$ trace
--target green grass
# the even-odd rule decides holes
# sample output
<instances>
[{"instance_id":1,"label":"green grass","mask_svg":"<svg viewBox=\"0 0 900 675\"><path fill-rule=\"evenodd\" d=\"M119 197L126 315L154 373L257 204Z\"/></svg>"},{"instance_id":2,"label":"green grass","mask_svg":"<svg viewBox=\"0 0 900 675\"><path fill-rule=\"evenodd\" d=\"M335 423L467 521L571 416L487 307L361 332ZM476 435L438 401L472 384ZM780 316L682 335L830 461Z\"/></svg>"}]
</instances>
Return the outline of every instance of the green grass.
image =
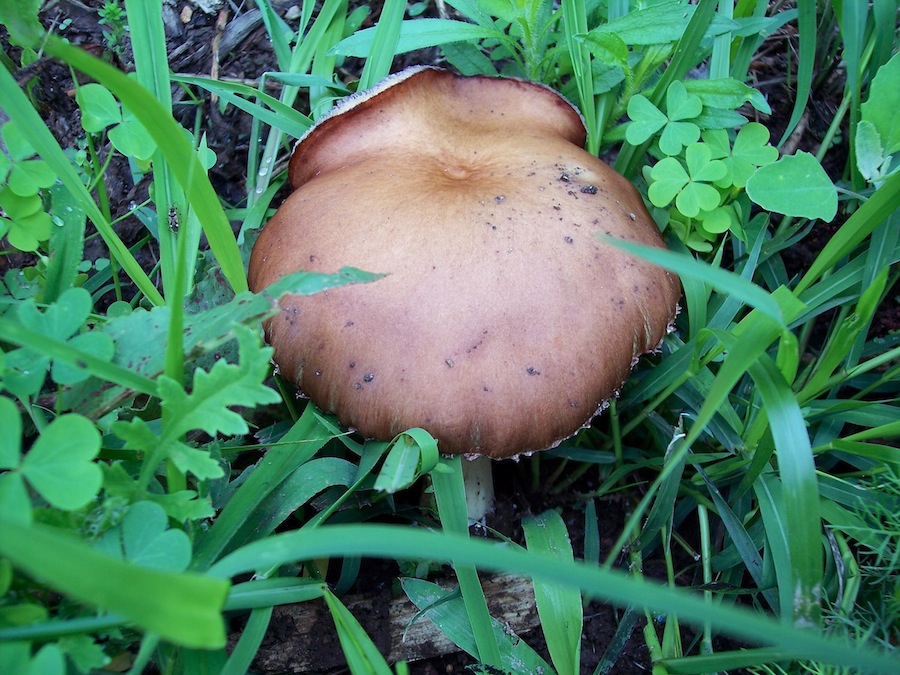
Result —
<instances>
[{"instance_id":1,"label":"green grass","mask_svg":"<svg viewBox=\"0 0 900 675\"><path fill-rule=\"evenodd\" d=\"M407 673L407 664L388 664L340 597L372 557L396 560L403 589L421 613L480 664L512 672L613 673L629 634L643 638L657 673L708 673L740 668L769 673L895 671L900 625L897 573L900 568L900 335L872 336L877 308L895 296L900 256L900 139L892 122L900 61L891 0L834 3L700 0L697 4L531 0L517 3L447 0L453 18L410 18L405 2L385 2L376 26L359 30L369 9L340 0L301 3L297 32L266 2L258 2L276 59L256 87L168 71L159 2L124 2L134 59L132 78L37 25L37 1L0 6L0 20L23 49L7 49L0 72L0 105L7 115L0 169L0 230L5 253L34 252L32 262L0 278L0 671L87 672L124 657L131 671L241 673L250 669L278 605L322 601L332 617L351 673ZM507 75L540 81L564 93L584 114L591 153L617 152L616 167L638 185L671 246L668 252L617 244L679 274L684 290L681 314L658 354L643 360L611 409L571 441L521 463L521 474L568 515L584 513L584 546L580 551L557 510L522 518L525 542L469 537L459 459L440 458L436 442L422 429L363 444L273 376L258 327L282 293L315 293L341 284L377 282L378 276L347 268L334 275L296 274L259 296L247 292L244 267L254 233L271 214L284 176L273 171L297 137L342 97L387 75L397 54L433 46L448 65L466 74ZM759 130L737 114L766 114L768 103L752 86L750 65L763 48L785 60L795 100L781 146L798 126L813 88L829 85L827 65L838 54L847 71L835 117L815 152L779 159ZM242 202L226 205L209 182L202 128L183 130L172 117L172 82L205 103L211 94L250 117L253 130ZM80 87L84 159L58 144L13 71L37 58L39 49L103 88ZM549 663L490 614L478 573L512 572L531 578ZM147 235L130 248L119 238L104 185L106 153L126 154L135 177L154 176L150 200L140 208ZM623 607L617 633L602 656L582 652L583 608L594 599ZM801 275L788 272L784 255L833 213L836 232ZM609 549L601 549L600 520L611 498L623 500L628 514ZM86 239L96 233L106 248L110 266L82 265ZM227 618L246 617L238 642L226 652ZM338 78L349 57L363 58L359 83ZM458 593L428 580L436 569L457 580ZM644 575L650 560L663 562L664 580ZM842 167L834 168L842 134L851 149ZM143 246L151 246L158 266L142 269ZM797 34L794 44L772 36L786 24ZM722 636L741 640L745 648L717 647ZM282 83L277 97L264 91L268 81Z\"/></svg>"}]
</instances>

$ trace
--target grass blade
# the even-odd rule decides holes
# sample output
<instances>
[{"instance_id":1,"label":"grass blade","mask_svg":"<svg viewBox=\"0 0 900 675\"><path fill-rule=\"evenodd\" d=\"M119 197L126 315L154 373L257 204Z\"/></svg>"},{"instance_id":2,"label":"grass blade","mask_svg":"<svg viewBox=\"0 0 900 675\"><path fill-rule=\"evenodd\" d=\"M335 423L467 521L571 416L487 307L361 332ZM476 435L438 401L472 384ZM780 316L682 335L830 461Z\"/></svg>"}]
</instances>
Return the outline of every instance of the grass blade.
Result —
<instances>
[{"instance_id":1,"label":"grass blade","mask_svg":"<svg viewBox=\"0 0 900 675\"><path fill-rule=\"evenodd\" d=\"M782 482L783 514L786 524L787 544L791 568L791 583L787 586L791 592L794 624L802 628L819 625L823 574L822 551L820 541L821 526L816 470L806 424L796 396L771 359L763 356L749 370L760 395L776 449L780 477Z\"/></svg>"},{"instance_id":2,"label":"grass blade","mask_svg":"<svg viewBox=\"0 0 900 675\"><path fill-rule=\"evenodd\" d=\"M583 613L581 595L576 588L546 582L537 577L533 579L535 597L542 628L554 668L558 675L577 675L580 671L580 646L583 623ZM573 561L573 553L566 526L557 511L548 511L538 516L524 519L522 523L528 550L569 562Z\"/></svg>"},{"instance_id":3,"label":"grass blade","mask_svg":"<svg viewBox=\"0 0 900 675\"><path fill-rule=\"evenodd\" d=\"M816 0L798 0L799 61L797 67L796 97L792 114L784 133L777 146L782 146L798 124L809 99L811 89L817 38L817 23Z\"/></svg>"},{"instance_id":4,"label":"grass blade","mask_svg":"<svg viewBox=\"0 0 900 675\"><path fill-rule=\"evenodd\" d=\"M481 662L491 666L501 667L501 658L499 648L492 627L492 621L475 566L462 561L453 561L463 598L478 648L478 656ZM455 456L446 459L432 471L431 477L442 527L448 532L468 537L468 522L466 504L466 497L460 457Z\"/></svg>"},{"instance_id":5,"label":"grass blade","mask_svg":"<svg viewBox=\"0 0 900 675\"><path fill-rule=\"evenodd\" d=\"M569 562L496 543L473 539L459 534L431 532L405 526L367 524L326 526L273 536L249 545L225 557L209 570L212 575L224 578L297 560L308 560L326 556L360 555L396 559L423 559L453 561L495 571L506 571L576 586L587 594L621 606L635 605L659 612L677 614L680 620L700 625L709 622L714 628L738 637L780 648L792 658L813 658L820 662L846 665L875 673L894 674L896 664L895 655L877 653L874 649L850 647L842 638L831 638L813 631L801 630L738 607L708 604L700 594L634 579L629 575L576 562Z\"/></svg>"}]
</instances>

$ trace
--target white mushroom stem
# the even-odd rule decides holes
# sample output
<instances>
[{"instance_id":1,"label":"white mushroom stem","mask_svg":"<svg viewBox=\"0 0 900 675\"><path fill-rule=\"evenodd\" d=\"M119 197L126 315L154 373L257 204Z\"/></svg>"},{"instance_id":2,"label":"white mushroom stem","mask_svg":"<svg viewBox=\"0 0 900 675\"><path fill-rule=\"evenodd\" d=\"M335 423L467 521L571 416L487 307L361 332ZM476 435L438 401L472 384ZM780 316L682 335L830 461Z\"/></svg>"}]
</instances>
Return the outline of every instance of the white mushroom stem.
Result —
<instances>
[{"instance_id":1,"label":"white mushroom stem","mask_svg":"<svg viewBox=\"0 0 900 675\"><path fill-rule=\"evenodd\" d=\"M492 460L485 456L477 456L472 459L462 459L462 471L466 495L467 515L470 522L484 522L485 516L493 509L494 501L494 489L492 473Z\"/></svg>"}]
</instances>

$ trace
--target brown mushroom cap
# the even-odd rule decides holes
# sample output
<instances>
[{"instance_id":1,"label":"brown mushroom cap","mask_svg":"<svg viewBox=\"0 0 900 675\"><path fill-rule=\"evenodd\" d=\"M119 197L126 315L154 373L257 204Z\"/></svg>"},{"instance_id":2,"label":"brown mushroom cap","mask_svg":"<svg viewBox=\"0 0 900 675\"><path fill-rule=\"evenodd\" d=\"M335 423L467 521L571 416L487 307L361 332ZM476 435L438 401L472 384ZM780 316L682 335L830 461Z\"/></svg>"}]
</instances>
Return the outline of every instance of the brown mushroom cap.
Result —
<instances>
[{"instance_id":1,"label":"brown mushroom cap","mask_svg":"<svg viewBox=\"0 0 900 675\"><path fill-rule=\"evenodd\" d=\"M521 80L458 76L440 69L420 68L400 74L369 94L356 97L312 128L296 147L289 168L294 191L268 223L254 246L249 269L250 288L258 292L294 270L333 272L346 265L389 275L371 284L342 287L312 296L283 297L282 312L267 323L265 331L281 373L319 405L368 438L388 439L410 427L423 427L438 439L441 451L505 457L553 446L588 423L623 383L638 356L657 347L675 316L680 287L676 276L602 242L602 234L662 248L662 240L636 189L624 178L582 148L586 135L580 115L565 99L546 87Z\"/></svg>"}]
</instances>

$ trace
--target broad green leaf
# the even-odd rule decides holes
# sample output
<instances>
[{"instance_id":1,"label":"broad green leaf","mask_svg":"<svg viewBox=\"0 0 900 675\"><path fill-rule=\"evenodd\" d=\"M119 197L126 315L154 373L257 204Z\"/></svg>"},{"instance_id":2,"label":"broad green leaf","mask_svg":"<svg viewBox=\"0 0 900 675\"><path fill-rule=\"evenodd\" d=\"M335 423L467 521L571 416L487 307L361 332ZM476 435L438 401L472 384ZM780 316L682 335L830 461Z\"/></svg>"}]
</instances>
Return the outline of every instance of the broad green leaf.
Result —
<instances>
[{"instance_id":1,"label":"broad green leaf","mask_svg":"<svg viewBox=\"0 0 900 675\"><path fill-rule=\"evenodd\" d=\"M15 45L36 47L45 31L38 18L38 13L43 0L18 0L14 2L0 2L0 24L4 25L9 32L11 42Z\"/></svg>"},{"instance_id":2,"label":"broad green leaf","mask_svg":"<svg viewBox=\"0 0 900 675\"><path fill-rule=\"evenodd\" d=\"M79 415L67 414L57 418L44 429L21 463L21 472L34 489L52 505L64 510L74 510L84 506L95 497L102 484L102 470L93 460L100 451L101 442L100 433L88 419Z\"/></svg>"},{"instance_id":3,"label":"broad green leaf","mask_svg":"<svg viewBox=\"0 0 900 675\"><path fill-rule=\"evenodd\" d=\"M886 155L890 155L900 150L900 123L897 113L900 108L900 54L895 54L888 62L879 68L869 88L868 100L860 105L861 120L871 123L877 130Z\"/></svg>"},{"instance_id":4,"label":"broad green leaf","mask_svg":"<svg viewBox=\"0 0 900 675\"><path fill-rule=\"evenodd\" d=\"M0 522L4 535L0 540L0 554L10 559L15 567L75 600L116 613L143 630L153 632L172 644L208 649L225 647L226 637L222 612L230 584L226 581L191 573L174 573L140 567L129 562L104 555L71 536L70 532L35 523L27 527L0 516Z\"/></svg>"},{"instance_id":5,"label":"broad green leaf","mask_svg":"<svg viewBox=\"0 0 900 675\"><path fill-rule=\"evenodd\" d=\"M118 103L110 92L102 85L95 83L89 83L76 88L76 100L82 112L82 126L87 132L98 133L110 126L121 122L122 114Z\"/></svg>"},{"instance_id":6,"label":"broad green leaf","mask_svg":"<svg viewBox=\"0 0 900 675\"><path fill-rule=\"evenodd\" d=\"M602 24L591 30L589 35L602 34L615 34L628 45L652 45L679 41L696 9L696 5L689 5L680 0L673 0L668 2L663 2L628 13L612 21ZM740 26L735 22L724 18L716 14L703 37L710 38L720 34L731 32Z\"/></svg>"},{"instance_id":7,"label":"broad green leaf","mask_svg":"<svg viewBox=\"0 0 900 675\"><path fill-rule=\"evenodd\" d=\"M111 361L115 350L115 344L108 336L98 331L92 331L76 335L67 341L67 345L85 354L92 356L102 361ZM52 362L51 375L54 382L63 385L73 385L83 381L92 374L86 365L73 364L57 359Z\"/></svg>"},{"instance_id":8,"label":"broad green leaf","mask_svg":"<svg viewBox=\"0 0 900 675\"><path fill-rule=\"evenodd\" d=\"M856 162L861 175L870 182L879 177L885 160L885 155L881 139L877 129L873 123L867 120L860 120L857 125L855 140Z\"/></svg>"},{"instance_id":9,"label":"broad green leaf","mask_svg":"<svg viewBox=\"0 0 900 675\"><path fill-rule=\"evenodd\" d=\"M455 20L426 18L422 19L403 21L400 25L400 33L394 54L400 54L412 51L459 41L475 41L487 38L494 38L504 41L508 39L505 35L492 27L485 27ZM329 53L333 55L367 57L371 53L376 27L361 30L346 38L333 47Z\"/></svg>"},{"instance_id":10,"label":"broad green leaf","mask_svg":"<svg viewBox=\"0 0 900 675\"><path fill-rule=\"evenodd\" d=\"M836 216L838 199L836 189L820 164L813 155L799 150L795 155L782 157L779 161L760 168L747 180L746 189L748 196L757 204L765 209L792 216L815 218L830 221Z\"/></svg>"},{"instance_id":11,"label":"broad green leaf","mask_svg":"<svg viewBox=\"0 0 900 675\"><path fill-rule=\"evenodd\" d=\"M766 114L771 114L771 109L764 97L759 91L733 78L722 78L720 79L686 79L682 82L688 93L698 96L704 107L720 108L730 110L737 109L748 101L756 109Z\"/></svg>"}]
</instances>

